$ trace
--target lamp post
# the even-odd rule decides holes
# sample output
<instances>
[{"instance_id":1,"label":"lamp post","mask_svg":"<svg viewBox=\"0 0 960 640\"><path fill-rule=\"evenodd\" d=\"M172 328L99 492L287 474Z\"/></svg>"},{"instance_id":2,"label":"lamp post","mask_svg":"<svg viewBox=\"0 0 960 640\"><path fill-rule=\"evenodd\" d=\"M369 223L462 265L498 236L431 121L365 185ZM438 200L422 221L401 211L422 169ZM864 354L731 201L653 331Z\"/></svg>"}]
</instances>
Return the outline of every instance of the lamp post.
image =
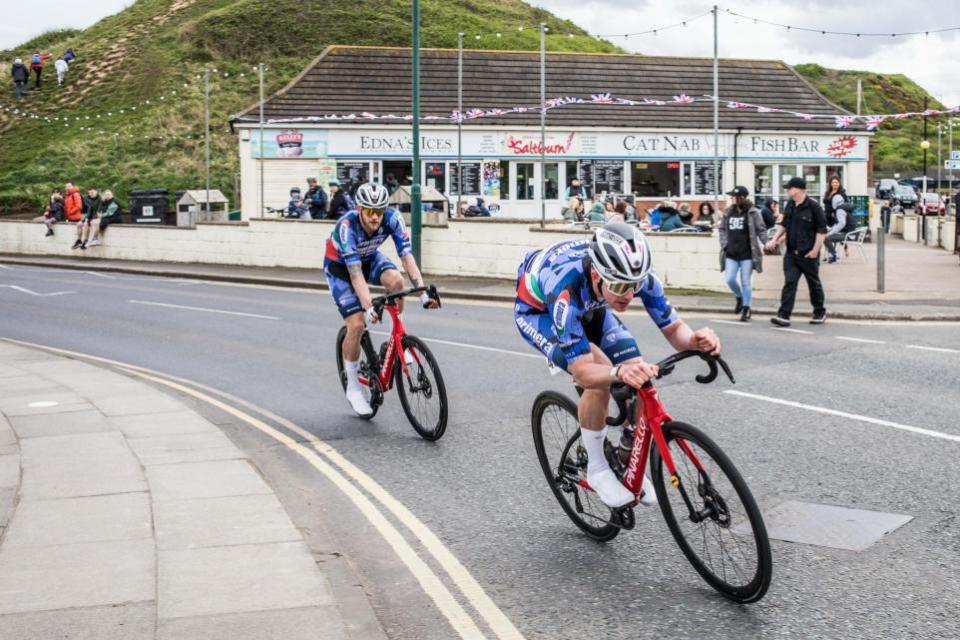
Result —
<instances>
[{"instance_id":1,"label":"lamp post","mask_svg":"<svg viewBox=\"0 0 960 640\"><path fill-rule=\"evenodd\" d=\"M926 117L924 117L924 139L920 145L923 152L923 165L922 188L920 196L917 205L920 209L921 219L921 233L920 235L925 245L927 241L926 224L925 222L926 210L924 202L924 195L927 190L927 153L930 147L930 142L926 138L927 131L926 122Z\"/></svg>"},{"instance_id":2,"label":"lamp post","mask_svg":"<svg viewBox=\"0 0 960 640\"><path fill-rule=\"evenodd\" d=\"M420 5L419 0L412 0L412 120L413 154L413 183L411 189L411 205L412 249L414 257L418 264L422 265L421 250L422 216L421 176L420 167L420 18Z\"/></svg>"}]
</instances>

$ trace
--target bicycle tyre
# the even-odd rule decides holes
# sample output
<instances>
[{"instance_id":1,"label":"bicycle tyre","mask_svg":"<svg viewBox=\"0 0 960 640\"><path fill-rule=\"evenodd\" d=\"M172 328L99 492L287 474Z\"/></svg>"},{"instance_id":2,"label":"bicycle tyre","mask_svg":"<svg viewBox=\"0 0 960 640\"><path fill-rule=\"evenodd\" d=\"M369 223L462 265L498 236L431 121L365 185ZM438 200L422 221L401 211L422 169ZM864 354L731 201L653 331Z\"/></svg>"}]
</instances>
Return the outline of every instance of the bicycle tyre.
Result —
<instances>
[{"instance_id":1,"label":"bicycle tyre","mask_svg":"<svg viewBox=\"0 0 960 640\"><path fill-rule=\"evenodd\" d=\"M585 519L570 503L564 494L569 492L559 484L560 458L569 448L557 452L557 468L555 469L548 456L544 439L543 417L549 408L555 407L559 410L570 414L576 426L576 434L571 434L571 438L579 439L579 427L577 406L567 395L548 390L540 393L534 403L531 416L533 439L539 463L553 494L567 515L577 527L593 539L602 542L610 541L619 534L620 528L610 523L599 525ZM572 491L588 491L575 486Z\"/></svg>"},{"instance_id":2,"label":"bicycle tyre","mask_svg":"<svg viewBox=\"0 0 960 640\"><path fill-rule=\"evenodd\" d=\"M772 577L772 558L769 540L760 510L746 483L729 458L715 442L700 430L686 423L671 422L663 425L664 436L668 447L675 439L682 438L697 447L711 459L723 474L736 493L743 507L753 534L757 559L757 565L752 579L745 585L733 585L710 569L694 549L682 531L667 491L678 493L665 477L666 468L658 448L654 446L651 457L651 472L662 514L675 540L688 560L707 583L723 595L739 603L749 603L759 601L768 590ZM689 477L680 479L691 498L702 498ZM684 453L671 450L680 474L681 462L676 459ZM680 516L689 521L686 511Z\"/></svg>"},{"instance_id":3,"label":"bicycle tyre","mask_svg":"<svg viewBox=\"0 0 960 640\"><path fill-rule=\"evenodd\" d=\"M423 341L414 336L408 335L401 340L405 352L410 349L418 352L434 377L429 393L436 393L439 401L439 409L437 418L433 425L425 425L421 419L415 415L410 403L411 399L407 394L412 392L405 385L406 380L399 359L404 357L404 353L397 354L398 360L395 367L395 381L403 410L415 431L424 439L430 441L436 441L444 434L448 419L448 401L444 381L438 364L433 354ZM420 375L425 373L425 369L415 363L414 367ZM417 382L425 383L423 379Z\"/></svg>"},{"instance_id":4,"label":"bicycle tyre","mask_svg":"<svg viewBox=\"0 0 960 640\"><path fill-rule=\"evenodd\" d=\"M374 417L383 401L383 394L375 380L379 369L378 357L374 349L368 332L364 330L361 339L360 375L368 378L371 382L369 389L368 401L372 410L371 414L367 416L357 416L369 420ZM338 372L343 390L346 391L347 382L342 348L346 335L346 327L342 326L339 330L336 341L336 357Z\"/></svg>"}]
</instances>

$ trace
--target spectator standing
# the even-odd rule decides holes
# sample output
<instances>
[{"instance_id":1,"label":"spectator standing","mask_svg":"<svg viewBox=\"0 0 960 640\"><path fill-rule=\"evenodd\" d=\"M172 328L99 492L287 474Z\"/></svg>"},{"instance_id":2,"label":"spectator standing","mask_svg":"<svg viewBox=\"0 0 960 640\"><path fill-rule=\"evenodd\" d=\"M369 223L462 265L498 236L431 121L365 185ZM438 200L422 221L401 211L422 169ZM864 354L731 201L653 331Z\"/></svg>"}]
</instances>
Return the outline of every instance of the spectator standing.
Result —
<instances>
[{"instance_id":1,"label":"spectator standing","mask_svg":"<svg viewBox=\"0 0 960 640\"><path fill-rule=\"evenodd\" d=\"M721 251L721 269L725 274L725 280L736 298L735 313L741 313L740 320L745 323L751 319L752 290L751 282L753 271L762 272L763 245L766 241L766 229L761 212L749 198L749 193L746 187L738 186L726 195L733 197L733 202L726 210L719 224L719 236Z\"/></svg>"},{"instance_id":2,"label":"spectator standing","mask_svg":"<svg viewBox=\"0 0 960 640\"><path fill-rule=\"evenodd\" d=\"M768 231L773 229L776 224L776 217L774 212L774 208L778 208L778 202L774 199L770 197L765 203L761 210L761 214L765 225Z\"/></svg>"},{"instance_id":3,"label":"spectator standing","mask_svg":"<svg viewBox=\"0 0 960 640\"><path fill-rule=\"evenodd\" d=\"M388 194L391 195L398 189L400 185L393 173L387 173L385 179L385 186L388 190Z\"/></svg>"},{"instance_id":4,"label":"spectator standing","mask_svg":"<svg viewBox=\"0 0 960 640\"><path fill-rule=\"evenodd\" d=\"M318 183L316 177L308 177L307 180L308 189L305 195L304 199L308 206L309 213L312 219L316 220L320 220L326 217L326 212L328 200L326 193Z\"/></svg>"},{"instance_id":5,"label":"spectator standing","mask_svg":"<svg viewBox=\"0 0 960 640\"><path fill-rule=\"evenodd\" d=\"M55 68L57 76L58 84L62 86L64 82L66 74L68 70L68 63L61 57L55 61Z\"/></svg>"},{"instance_id":6,"label":"spectator standing","mask_svg":"<svg viewBox=\"0 0 960 640\"><path fill-rule=\"evenodd\" d=\"M26 66L23 64L21 59L17 58L12 66L11 71L12 79L15 85L16 98L19 99L28 92L29 78L29 72Z\"/></svg>"},{"instance_id":7,"label":"spectator standing","mask_svg":"<svg viewBox=\"0 0 960 640\"><path fill-rule=\"evenodd\" d=\"M41 77L43 69L43 65L44 61L53 57L52 54L42 54L36 49L31 58L30 70L35 74L35 88L39 89L41 85Z\"/></svg>"},{"instance_id":8,"label":"spectator standing","mask_svg":"<svg viewBox=\"0 0 960 640\"><path fill-rule=\"evenodd\" d=\"M67 221L72 222L80 222L83 216L83 210L84 204L83 199L78 188L69 181L65 183L65 196L64 211Z\"/></svg>"},{"instance_id":9,"label":"spectator standing","mask_svg":"<svg viewBox=\"0 0 960 640\"><path fill-rule=\"evenodd\" d=\"M777 315L770 320L779 327L788 327L795 301L797 287L801 274L806 279L813 308L812 324L823 324L826 320L825 297L819 274L819 253L826 235L827 227L823 210L817 201L806 195L806 181L797 175L788 182L787 187L790 200L785 208L781 226L765 248L772 251L786 240L786 250L783 264L785 280L781 295L781 303Z\"/></svg>"},{"instance_id":10,"label":"spectator standing","mask_svg":"<svg viewBox=\"0 0 960 640\"><path fill-rule=\"evenodd\" d=\"M339 180L334 179L329 182L330 195L327 219L338 219L345 213L353 210L353 203L351 198L341 189Z\"/></svg>"},{"instance_id":11,"label":"spectator standing","mask_svg":"<svg viewBox=\"0 0 960 640\"><path fill-rule=\"evenodd\" d=\"M828 227L825 245L829 254L828 263L834 263L838 261L835 245L845 239L847 233L852 232L856 227L852 212L852 207L849 202L838 176L832 176L829 181L828 193L824 197L824 209Z\"/></svg>"},{"instance_id":12,"label":"spectator standing","mask_svg":"<svg viewBox=\"0 0 960 640\"><path fill-rule=\"evenodd\" d=\"M100 207L99 215L90 221L90 228L92 237L87 244L88 247L100 245L102 235L109 225L122 222L122 209L110 190L104 190Z\"/></svg>"},{"instance_id":13,"label":"spectator standing","mask_svg":"<svg viewBox=\"0 0 960 640\"><path fill-rule=\"evenodd\" d=\"M75 249L79 248L83 250L87 249L87 242L90 238L92 221L99 217L102 206L102 199L97 189L92 187L88 191L88 197L85 203L87 208L80 221L77 226L77 239L72 248Z\"/></svg>"}]
</instances>

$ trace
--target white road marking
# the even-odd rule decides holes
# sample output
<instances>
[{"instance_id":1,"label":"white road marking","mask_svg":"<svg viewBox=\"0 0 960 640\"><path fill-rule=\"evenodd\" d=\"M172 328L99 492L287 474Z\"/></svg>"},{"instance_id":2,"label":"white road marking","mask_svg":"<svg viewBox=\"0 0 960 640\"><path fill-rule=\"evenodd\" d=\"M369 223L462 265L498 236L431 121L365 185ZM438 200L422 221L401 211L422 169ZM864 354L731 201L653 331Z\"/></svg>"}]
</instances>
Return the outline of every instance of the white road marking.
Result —
<instances>
[{"instance_id":1,"label":"white road marking","mask_svg":"<svg viewBox=\"0 0 960 640\"><path fill-rule=\"evenodd\" d=\"M339 454L333 447L290 421L240 398L196 382L161 373L145 368L109 359L9 338L0 338L4 341L116 366L145 377L154 376L158 383L177 388L171 380L215 394L233 403L247 408L272 420L311 443L315 450L326 457L370 493L418 538L423 548L428 551L454 582L474 609L501 640L525 640L523 636L490 598L472 575L426 525L374 480ZM408 561L413 563L421 574L413 573L426 592L451 623L455 619L460 626L453 625L462 638L484 638L472 620L428 566L416 554L390 522L386 520L364 494L351 485L341 474L301 444L251 416L244 414L234 407L204 395L184 385L180 390L206 400L250 424L254 420L256 428L279 440L330 478L339 478L343 483L333 480L348 496L383 535L382 525L391 537L387 542L406 549L401 559L410 567ZM368 508L361 510L357 501L364 501Z\"/></svg>"},{"instance_id":2,"label":"white road marking","mask_svg":"<svg viewBox=\"0 0 960 640\"><path fill-rule=\"evenodd\" d=\"M221 314L272 320L280 320L281 317L241 312L191 306L130 299L127 303L162 307Z\"/></svg>"},{"instance_id":3,"label":"white road marking","mask_svg":"<svg viewBox=\"0 0 960 640\"><path fill-rule=\"evenodd\" d=\"M543 360L546 358L543 354L529 353L471 344L456 342L433 338L427 338L420 336L416 336L426 342L430 342L452 346L500 353ZM372 334L388 336L391 332L381 331L373 331L367 330Z\"/></svg>"},{"instance_id":4,"label":"white road marking","mask_svg":"<svg viewBox=\"0 0 960 640\"><path fill-rule=\"evenodd\" d=\"M5 287L35 296L40 297L45 297L65 295L73 294L76 292L70 291L65 291L46 293L39 293L26 288L15 285L3 284L5 285L0 285L0 287Z\"/></svg>"},{"instance_id":5,"label":"white road marking","mask_svg":"<svg viewBox=\"0 0 960 640\"><path fill-rule=\"evenodd\" d=\"M783 399L733 390L724 390L723 393L767 402L849 419L876 425L885 426L910 432L960 443L960 436L875 418L792 401Z\"/></svg>"},{"instance_id":6,"label":"white road marking","mask_svg":"<svg viewBox=\"0 0 960 640\"><path fill-rule=\"evenodd\" d=\"M772 326L773 330L787 332L802 334L808 335L812 335L814 333L811 331L796 329L781 327L773 327Z\"/></svg>"},{"instance_id":7,"label":"white road marking","mask_svg":"<svg viewBox=\"0 0 960 640\"><path fill-rule=\"evenodd\" d=\"M747 327L752 326L747 322L736 321L717 319L710 319L710 322L726 324L736 326Z\"/></svg>"},{"instance_id":8,"label":"white road marking","mask_svg":"<svg viewBox=\"0 0 960 640\"><path fill-rule=\"evenodd\" d=\"M111 275L103 273L92 271L85 271L86 274L106 279L116 279L116 276Z\"/></svg>"},{"instance_id":9,"label":"white road marking","mask_svg":"<svg viewBox=\"0 0 960 640\"><path fill-rule=\"evenodd\" d=\"M947 353L953 353L960 354L960 350L947 348L925 346L923 345L906 345L906 348L913 349L929 351Z\"/></svg>"},{"instance_id":10,"label":"white road marking","mask_svg":"<svg viewBox=\"0 0 960 640\"><path fill-rule=\"evenodd\" d=\"M16 270L15 268L7 265L1 264L0 265L0 269L11 270Z\"/></svg>"},{"instance_id":11,"label":"white road marking","mask_svg":"<svg viewBox=\"0 0 960 640\"><path fill-rule=\"evenodd\" d=\"M861 338L842 336L835 336L836 339L854 342L873 344L885 344L885 341L879 340Z\"/></svg>"}]
</instances>

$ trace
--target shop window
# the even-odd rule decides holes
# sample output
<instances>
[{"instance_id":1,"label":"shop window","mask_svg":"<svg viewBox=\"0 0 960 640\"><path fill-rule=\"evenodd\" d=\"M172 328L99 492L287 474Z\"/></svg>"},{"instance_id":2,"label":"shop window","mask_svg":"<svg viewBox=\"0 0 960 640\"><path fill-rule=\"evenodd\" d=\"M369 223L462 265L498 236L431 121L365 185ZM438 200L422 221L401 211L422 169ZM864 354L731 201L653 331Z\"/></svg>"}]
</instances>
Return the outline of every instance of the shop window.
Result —
<instances>
[{"instance_id":1,"label":"shop window","mask_svg":"<svg viewBox=\"0 0 960 640\"><path fill-rule=\"evenodd\" d=\"M773 165L754 165L754 196L773 196Z\"/></svg>"},{"instance_id":2,"label":"shop window","mask_svg":"<svg viewBox=\"0 0 960 640\"><path fill-rule=\"evenodd\" d=\"M559 197L559 163L546 163L544 166L544 187L545 199L550 200L557 200Z\"/></svg>"},{"instance_id":3,"label":"shop window","mask_svg":"<svg viewBox=\"0 0 960 640\"><path fill-rule=\"evenodd\" d=\"M578 161L565 161L565 168L566 184L561 186L564 188L562 190L565 197L566 194L566 189L569 187L572 180L578 177L579 173Z\"/></svg>"},{"instance_id":4,"label":"shop window","mask_svg":"<svg viewBox=\"0 0 960 640\"><path fill-rule=\"evenodd\" d=\"M534 163L519 162L515 164L516 170L516 198L519 200L533 200L535 197Z\"/></svg>"},{"instance_id":5,"label":"shop window","mask_svg":"<svg viewBox=\"0 0 960 640\"><path fill-rule=\"evenodd\" d=\"M435 163L429 162L425 164L425 174L424 185L434 188L441 192L445 192L446 185L445 180L446 176L445 163Z\"/></svg>"},{"instance_id":6,"label":"shop window","mask_svg":"<svg viewBox=\"0 0 960 640\"><path fill-rule=\"evenodd\" d=\"M778 165L778 169L780 186L780 193L785 195L787 191L786 185L792 178L797 176L798 174L796 165Z\"/></svg>"},{"instance_id":7,"label":"shop window","mask_svg":"<svg viewBox=\"0 0 960 640\"><path fill-rule=\"evenodd\" d=\"M679 195L680 167L680 162L631 162L631 181L633 193L639 197L667 197Z\"/></svg>"},{"instance_id":8,"label":"shop window","mask_svg":"<svg viewBox=\"0 0 960 640\"><path fill-rule=\"evenodd\" d=\"M804 165L802 176L806 181L807 185L807 193L814 197L823 196L821 178L821 165Z\"/></svg>"}]
</instances>

